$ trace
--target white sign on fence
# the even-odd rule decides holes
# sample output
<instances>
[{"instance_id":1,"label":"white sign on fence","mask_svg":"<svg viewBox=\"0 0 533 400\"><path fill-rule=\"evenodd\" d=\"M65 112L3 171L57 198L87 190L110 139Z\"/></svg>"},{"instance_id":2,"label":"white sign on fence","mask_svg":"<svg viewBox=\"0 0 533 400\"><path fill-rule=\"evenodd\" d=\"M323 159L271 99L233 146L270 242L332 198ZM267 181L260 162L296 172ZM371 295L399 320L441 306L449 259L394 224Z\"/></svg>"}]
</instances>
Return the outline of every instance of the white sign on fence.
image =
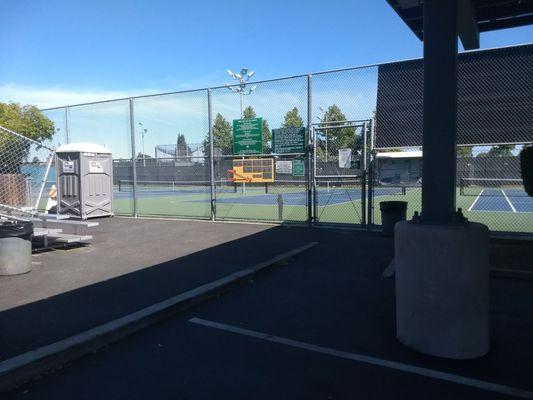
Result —
<instances>
[{"instance_id":1,"label":"white sign on fence","mask_svg":"<svg viewBox=\"0 0 533 400\"><path fill-rule=\"evenodd\" d=\"M338 152L338 160L339 168L349 168L351 167L352 155L352 150L350 149L339 149Z\"/></svg>"},{"instance_id":2,"label":"white sign on fence","mask_svg":"<svg viewBox=\"0 0 533 400\"><path fill-rule=\"evenodd\" d=\"M275 165L275 169L276 173L281 174L292 174L292 161L284 160L280 161L276 161Z\"/></svg>"}]
</instances>

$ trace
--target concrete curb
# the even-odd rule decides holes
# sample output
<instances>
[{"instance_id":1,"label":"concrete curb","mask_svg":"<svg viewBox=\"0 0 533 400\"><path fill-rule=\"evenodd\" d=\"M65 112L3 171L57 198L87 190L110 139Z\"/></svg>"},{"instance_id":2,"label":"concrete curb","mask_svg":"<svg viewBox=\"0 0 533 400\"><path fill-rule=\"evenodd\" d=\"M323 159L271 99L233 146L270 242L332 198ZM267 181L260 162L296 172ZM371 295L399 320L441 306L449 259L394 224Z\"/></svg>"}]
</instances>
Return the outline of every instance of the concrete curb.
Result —
<instances>
[{"instance_id":1,"label":"concrete curb","mask_svg":"<svg viewBox=\"0 0 533 400\"><path fill-rule=\"evenodd\" d=\"M318 244L317 242L312 242L281 254L270 259L211 282L200 286L122 317L56 342L8 359L0 363L0 391L10 390L19 384L35 376L46 372L85 355L165 319L177 313L230 290L259 272L300 254Z\"/></svg>"}]
</instances>

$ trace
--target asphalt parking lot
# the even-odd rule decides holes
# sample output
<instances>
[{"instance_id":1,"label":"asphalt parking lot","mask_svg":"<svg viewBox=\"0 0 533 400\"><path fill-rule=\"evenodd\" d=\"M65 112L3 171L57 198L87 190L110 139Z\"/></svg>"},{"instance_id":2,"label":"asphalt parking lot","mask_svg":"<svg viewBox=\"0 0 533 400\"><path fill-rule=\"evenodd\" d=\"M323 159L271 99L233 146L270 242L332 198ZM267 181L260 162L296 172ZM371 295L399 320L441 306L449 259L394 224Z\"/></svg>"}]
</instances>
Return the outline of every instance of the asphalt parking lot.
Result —
<instances>
[{"instance_id":1,"label":"asphalt parking lot","mask_svg":"<svg viewBox=\"0 0 533 400\"><path fill-rule=\"evenodd\" d=\"M42 376L4 395L6 399L31 398L39 399L96 398L132 399L157 398L210 399L214 398L295 399L334 399L373 398L496 399L533 397L533 307L533 280L491 279L491 352L482 358L466 361L444 360L419 354L400 344L395 337L394 314L394 280L381 278L381 272L392 255L391 239L360 232L313 230L289 230L302 241L309 235L320 239L318 245L284 265L260 274L245 286L199 306L90 355L66 365L60 370Z\"/></svg>"}]
</instances>

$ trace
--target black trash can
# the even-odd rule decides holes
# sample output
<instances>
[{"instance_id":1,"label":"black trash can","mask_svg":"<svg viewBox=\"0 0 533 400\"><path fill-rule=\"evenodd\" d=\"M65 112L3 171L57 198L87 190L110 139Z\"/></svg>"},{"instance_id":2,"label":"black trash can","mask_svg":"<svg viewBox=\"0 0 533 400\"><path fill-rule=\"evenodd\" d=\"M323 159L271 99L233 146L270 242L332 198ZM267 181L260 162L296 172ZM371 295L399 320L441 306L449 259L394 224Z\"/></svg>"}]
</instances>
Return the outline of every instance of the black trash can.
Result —
<instances>
[{"instance_id":1,"label":"black trash can","mask_svg":"<svg viewBox=\"0 0 533 400\"><path fill-rule=\"evenodd\" d=\"M385 236L394 236L394 227L397 222L404 221L406 220L407 205L408 203L404 201L386 201L380 202L380 206L382 226L382 234Z\"/></svg>"},{"instance_id":2,"label":"black trash can","mask_svg":"<svg viewBox=\"0 0 533 400\"><path fill-rule=\"evenodd\" d=\"M2 221L0 224L0 275L14 275L26 273L31 271L32 242L33 232L33 223L20 221Z\"/></svg>"}]
</instances>

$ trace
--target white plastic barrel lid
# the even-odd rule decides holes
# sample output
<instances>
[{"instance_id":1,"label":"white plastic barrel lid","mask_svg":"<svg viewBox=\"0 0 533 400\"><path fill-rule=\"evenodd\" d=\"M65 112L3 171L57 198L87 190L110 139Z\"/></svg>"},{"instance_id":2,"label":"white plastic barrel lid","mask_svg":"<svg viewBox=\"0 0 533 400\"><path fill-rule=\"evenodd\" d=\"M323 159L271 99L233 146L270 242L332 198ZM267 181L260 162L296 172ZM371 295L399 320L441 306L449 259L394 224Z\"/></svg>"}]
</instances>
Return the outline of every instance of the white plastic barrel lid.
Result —
<instances>
[{"instance_id":1,"label":"white plastic barrel lid","mask_svg":"<svg viewBox=\"0 0 533 400\"><path fill-rule=\"evenodd\" d=\"M90 153L111 154L111 151L107 148L101 145L94 143L81 142L79 143L73 143L62 145L56 149L56 153L77 152Z\"/></svg>"}]
</instances>

